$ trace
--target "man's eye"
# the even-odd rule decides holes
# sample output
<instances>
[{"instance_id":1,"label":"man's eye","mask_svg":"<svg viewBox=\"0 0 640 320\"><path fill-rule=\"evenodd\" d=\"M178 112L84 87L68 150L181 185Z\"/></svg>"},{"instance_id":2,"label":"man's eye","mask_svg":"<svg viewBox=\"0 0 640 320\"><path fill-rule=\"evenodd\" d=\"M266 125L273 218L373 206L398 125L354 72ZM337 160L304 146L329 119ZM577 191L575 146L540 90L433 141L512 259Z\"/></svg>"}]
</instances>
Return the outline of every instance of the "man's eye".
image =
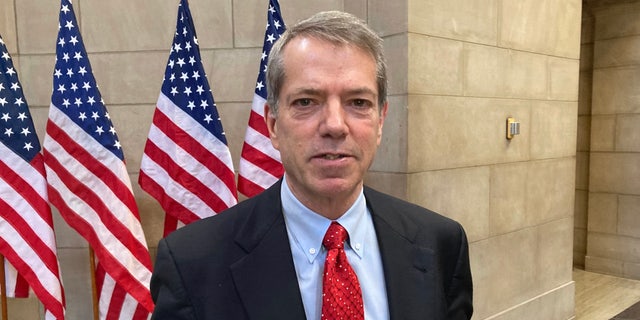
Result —
<instances>
[{"instance_id":1,"label":"man's eye","mask_svg":"<svg viewBox=\"0 0 640 320\"><path fill-rule=\"evenodd\" d=\"M355 99L352 101L352 105L355 107L360 108L367 108L371 106L372 105L368 100L364 99Z\"/></svg>"},{"instance_id":2,"label":"man's eye","mask_svg":"<svg viewBox=\"0 0 640 320\"><path fill-rule=\"evenodd\" d=\"M312 100L310 99L302 98L304 99L298 99L294 101L294 105L303 106L308 106L312 104Z\"/></svg>"},{"instance_id":3,"label":"man's eye","mask_svg":"<svg viewBox=\"0 0 640 320\"><path fill-rule=\"evenodd\" d=\"M364 106L366 105L366 101L361 99L355 99L353 103L355 104L353 105L360 106Z\"/></svg>"}]
</instances>

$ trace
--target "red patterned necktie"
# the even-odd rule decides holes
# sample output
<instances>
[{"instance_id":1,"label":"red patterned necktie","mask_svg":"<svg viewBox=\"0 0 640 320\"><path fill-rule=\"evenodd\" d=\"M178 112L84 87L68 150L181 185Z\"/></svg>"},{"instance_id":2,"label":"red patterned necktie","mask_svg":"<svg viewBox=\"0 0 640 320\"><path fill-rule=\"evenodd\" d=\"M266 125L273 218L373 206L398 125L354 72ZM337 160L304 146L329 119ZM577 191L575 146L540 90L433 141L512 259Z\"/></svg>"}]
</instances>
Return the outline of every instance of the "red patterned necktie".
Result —
<instances>
[{"instance_id":1,"label":"red patterned necktie","mask_svg":"<svg viewBox=\"0 0 640 320\"><path fill-rule=\"evenodd\" d=\"M323 240L323 244L328 251L325 263L323 279L323 293L322 314L321 319L326 320L341 320L364 319L364 311L361 290L357 277L355 273L348 262L344 249L344 242L348 236L347 232L338 222L332 222Z\"/></svg>"}]
</instances>

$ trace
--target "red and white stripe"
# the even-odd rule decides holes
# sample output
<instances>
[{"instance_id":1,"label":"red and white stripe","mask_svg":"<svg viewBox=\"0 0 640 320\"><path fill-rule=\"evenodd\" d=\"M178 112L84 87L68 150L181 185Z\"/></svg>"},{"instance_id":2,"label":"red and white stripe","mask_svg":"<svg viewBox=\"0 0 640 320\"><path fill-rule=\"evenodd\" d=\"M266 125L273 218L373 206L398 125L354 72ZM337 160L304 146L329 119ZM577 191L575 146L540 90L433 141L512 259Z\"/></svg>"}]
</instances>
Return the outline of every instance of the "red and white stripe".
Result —
<instances>
[{"instance_id":1,"label":"red and white stripe","mask_svg":"<svg viewBox=\"0 0 640 320\"><path fill-rule=\"evenodd\" d=\"M171 216L184 224L188 224L196 220L211 216L237 203L234 169L228 146L181 109L162 93L160 93L141 163L139 182L142 188L159 201L171 222ZM175 230L165 227L165 234Z\"/></svg>"},{"instance_id":2,"label":"red and white stripe","mask_svg":"<svg viewBox=\"0 0 640 320\"><path fill-rule=\"evenodd\" d=\"M96 282L99 299L99 313L103 319L109 320L124 319L139 320L148 319L150 316L150 312L132 296L125 291L114 279L107 274L99 262L96 269Z\"/></svg>"},{"instance_id":3,"label":"red and white stripe","mask_svg":"<svg viewBox=\"0 0 640 320\"><path fill-rule=\"evenodd\" d=\"M75 123L55 106L51 104L44 143L44 156L51 203L56 206L67 223L89 242L99 260L99 265L127 292L132 296L150 312L154 306L149 293L149 284L151 276L151 262L125 163L104 147ZM100 296L100 302L111 301L110 297Z\"/></svg>"},{"instance_id":4,"label":"red and white stripe","mask_svg":"<svg viewBox=\"0 0 640 320\"><path fill-rule=\"evenodd\" d=\"M9 296L24 297L28 294L28 288L21 278L27 282L44 306L46 319L64 319L65 306L64 295L60 278L52 216L47 199L47 188L42 161L42 155L37 155L30 164L0 142L0 212L0 251L11 264L7 279L9 284L7 292Z\"/></svg>"},{"instance_id":5,"label":"red and white stripe","mask_svg":"<svg viewBox=\"0 0 640 320\"><path fill-rule=\"evenodd\" d=\"M263 191L274 183L283 176L284 172L281 162L279 151L276 150L271 143L265 120L264 111L265 99L258 94L254 94L251 112L243 146L239 165L238 188L239 192L249 197L254 196Z\"/></svg>"}]
</instances>

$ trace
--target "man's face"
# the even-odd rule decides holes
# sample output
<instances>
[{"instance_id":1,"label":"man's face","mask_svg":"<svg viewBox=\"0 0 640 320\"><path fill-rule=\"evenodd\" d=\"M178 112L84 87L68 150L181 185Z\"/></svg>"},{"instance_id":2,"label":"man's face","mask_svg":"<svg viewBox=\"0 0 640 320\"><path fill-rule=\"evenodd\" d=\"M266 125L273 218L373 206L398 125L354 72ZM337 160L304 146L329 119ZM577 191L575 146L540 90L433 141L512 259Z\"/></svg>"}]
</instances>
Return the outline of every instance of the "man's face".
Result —
<instances>
[{"instance_id":1,"label":"man's face","mask_svg":"<svg viewBox=\"0 0 640 320\"><path fill-rule=\"evenodd\" d=\"M279 108L276 116L268 105L264 107L273 146L280 151L290 188L301 201L314 210L312 203L318 204L325 200L353 202L359 193L365 173L371 164L381 139L382 128L387 109L386 104L379 109L375 61L372 56L352 46L338 46L322 40L305 37L293 39L283 50L286 78L279 94Z\"/></svg>"}]
</instances>

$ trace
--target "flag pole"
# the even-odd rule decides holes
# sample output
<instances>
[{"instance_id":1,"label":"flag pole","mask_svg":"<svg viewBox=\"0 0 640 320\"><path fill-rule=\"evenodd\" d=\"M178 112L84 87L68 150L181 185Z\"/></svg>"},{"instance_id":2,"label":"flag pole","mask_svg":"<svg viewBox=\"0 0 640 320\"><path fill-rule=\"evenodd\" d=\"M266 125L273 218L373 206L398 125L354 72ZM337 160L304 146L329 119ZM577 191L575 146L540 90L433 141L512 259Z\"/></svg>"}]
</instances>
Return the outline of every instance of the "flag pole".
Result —
<instances>
[{"instance_id":1,"label":"flag pole","mask_svg":"<svg viewBox=\"0 0 640 320\"><path fill-rule=\"evenodd\" d=\"M89 246L90 264L90 271L91 279L92 293L93 315L93 320L99 320L98 294L97 290L96 273L96 267L94 250Z\"/></svg>"},{"instance_id":2,"label":"flag pole","mask_svg":"<svg viewBox=\"0 0 640 320\"><path fill-rule=\"evenodd\" d=\"M6 281L5 270L5 261L4 257L1 253L0 256L0 287L2 316L2 320L6 320L8 319L7 296Z\"/></svg>"}]
</instances>

